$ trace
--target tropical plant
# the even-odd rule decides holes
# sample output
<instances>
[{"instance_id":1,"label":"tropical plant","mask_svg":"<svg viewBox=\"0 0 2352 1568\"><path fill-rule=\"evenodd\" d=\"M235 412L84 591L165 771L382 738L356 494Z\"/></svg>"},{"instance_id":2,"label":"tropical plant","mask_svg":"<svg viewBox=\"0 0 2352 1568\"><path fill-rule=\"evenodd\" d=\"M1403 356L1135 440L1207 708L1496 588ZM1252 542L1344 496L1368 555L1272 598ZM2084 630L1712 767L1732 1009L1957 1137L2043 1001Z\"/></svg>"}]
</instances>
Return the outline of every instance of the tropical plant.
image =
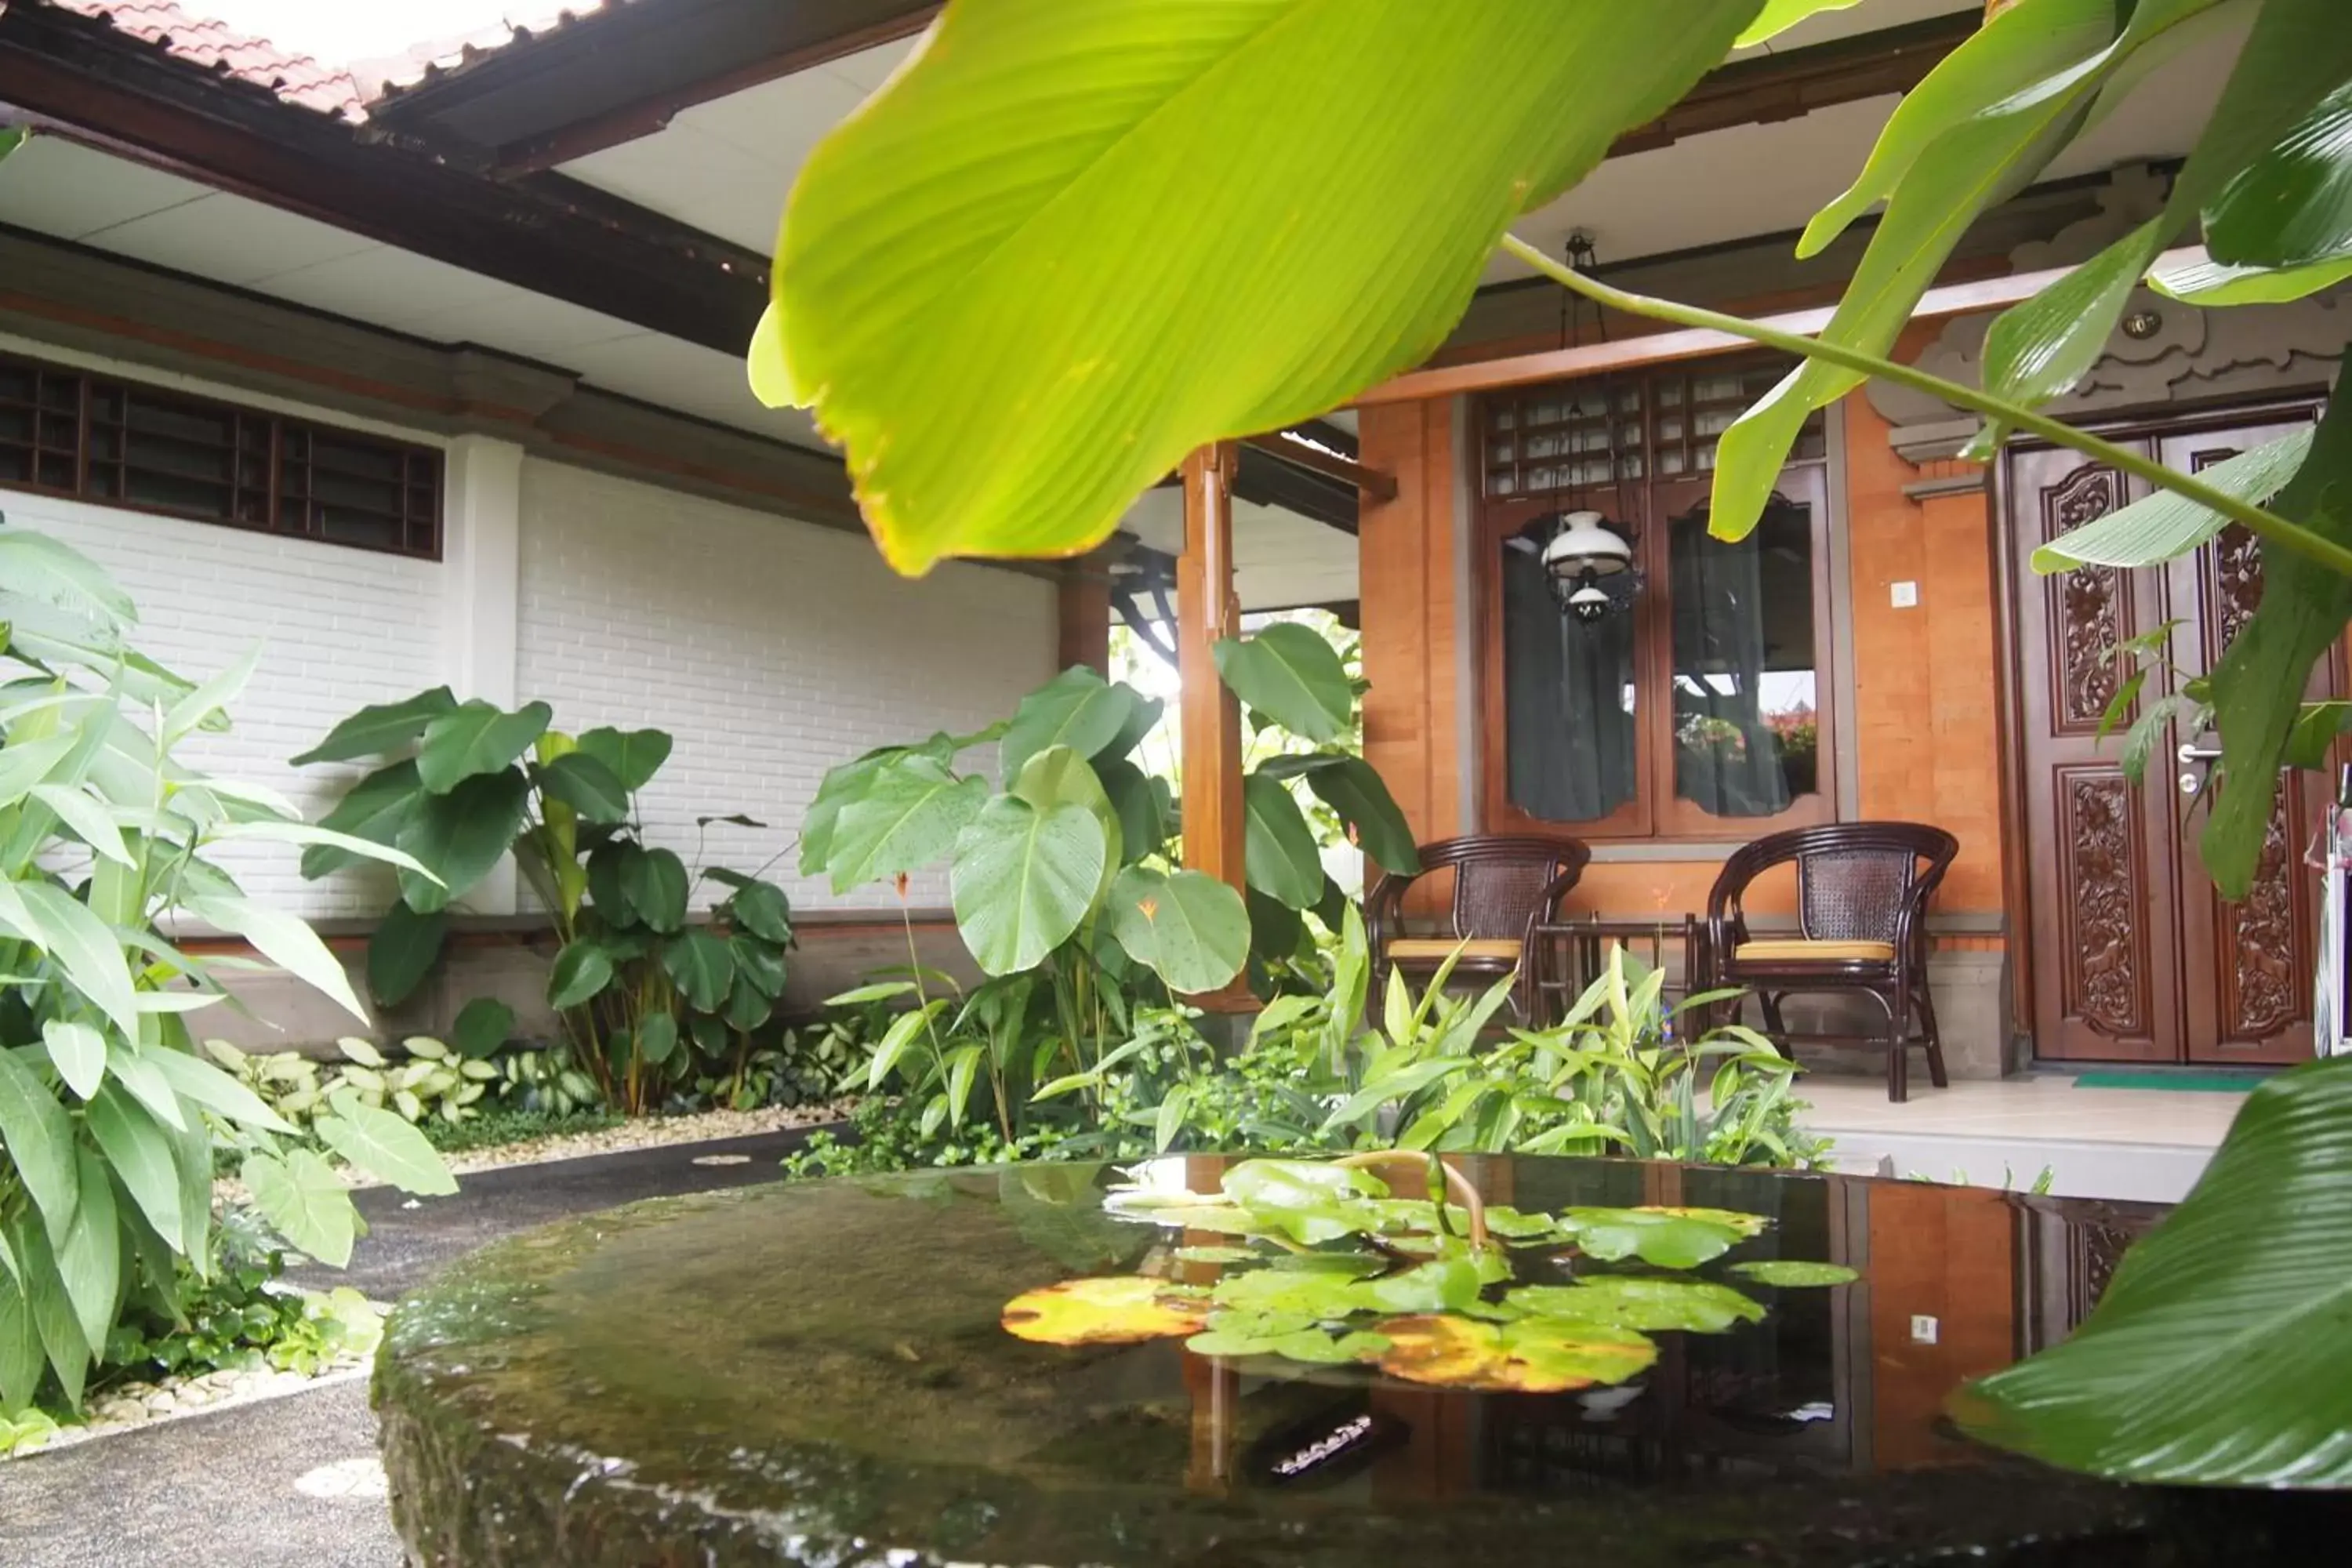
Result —
<instances>
[{"instance_id":1,"label":"tropical plant","mask_svg":"<svg viewBox=\"0 0 2352 1568\"><path fill-rule=\"evenodd\" d=\"M180 1267L209 1273L215 1142L232 1148L255 1204L289 1244L329 1264L346 1262L359 1225L341 1181L315 1150L279 1142L296 1130L231 1076L191 1051L187 1017L229 998L221 978L246 961L194 956L172 942L167 929L196 922L233 935L367 1022L340 963L303 921L247 895L209 856L221 845L325 846L430 878L407 854L313 826L272 792L199 773L176 755L192 735L226 727L225 712L254 669L257 652L199 686L181 679L129 647L133 605L93 562L41 533L0 527L0 619L16 677L0 685L0 1410L21 1410L49 1378L67 1406L79 1405L88 1371L127 1311L177 1317ZM341 1089L311 1116L310 1131L351 1163L419 1194L454 1191L446 1168L413 1126Z\"/></svg>"},{"instance_id":2,"label":"tropical plant","mask_svg":"<svg viewBox=\"0 0 2352 1568\"><path fill-rule=\"evenodd\" d=\"M394 1064L365 1037L344 1037L336 1043L346 1060L328 1064L297 1051L251 1054L225 1040L206 1038L203 1049L291 1125L306 1129L347 1089L365 1106L392 1112L414 1125L433 1117L451 1125L467 1120L499 1074L488 1061L456 1057L446 1044L421 1035L404 1041L409 1058Z\"/></svg>"},{"instance_id":3,"label":"tropical plant","mask_svg":"<svg viewBox=\"0 0 2352 1568\"><path fill-rule=\"evenodd\" d=\"M752 1034L771 1022L783 989L793 928L783 889L756 875L702 863L646 842L640 795L669 756L673 739L659 730L593 729L575 737L552 729L550 705L535 701L511 712L482 700L458 702L446 686L352 714L295 763L390 759L352 785L324 822L356 838L402 847L433 875L402 871L399 897L370 940L368 976L378 1003L393 1006L413 993L441 958L450 910L509 854L551 918L559 944L547 991L575 1047L575 1063L609 1103L633 1115L664 1106L701 1071L744 1058ZM347 850L324 844L305 851L303 875L324 878L352 863ZM691 889L705 879L727 889L704 924L690 919ZM501 1005L477 1001L504 1016L480 1020L481 1035L502 1037L512 1017ZM758 826L749 816L698 817L698 834L718 823Z\"/></svg>"},{"instance_id":4,"label":"tropical plant","mask_svg":"<svg viewBox=\"0 0 2352 1568\"><path fill-rule=\"evenodd\" d=\"M1622 132L1659 114L1728 52L1852 0L1687 0L1671 10L1604 0L1371 0L1345 7L1291 0L1201 7L1179 0L953 0L927 49L802 165L777 247L773 300L751 349L751 382L763 398L807 404L847 448L868 523L892 565L918 572L946 554L1070 553L1108 535L1134 497L1199 445L1311 418L1428 355L1460 314L1496 248L1609 308L1767 343L1806 361L1721 439L1709 526L1728 538L1751 529L1805 417L1875 375L1983 416L1982 456L2016 431L2078 450L2168 495L2063 540L2064 558L2139 567L2184 552L2231 522L2260 536L2263 597L2210 678L2223 748L2201 852L2225 894L2245 892L2270 825L2274 778L2301 722L2306 678L2352 619L2352 410L2336 398L2289 474L2187 475L2037 412L2090 369L2142 280L2200 308L2291 301L2352 277L2352 37L2337 0L2013 0L1905 96L1853 185L1814 218L1800 245L1810 255L1885 202L1844 297L1818 339L1609 287L1507 236L1508 226L1589 173ZM1971 222L2068 153L2165 60L2189 49L2224 50L2242 22L2244 40L2160 214L1995 321L1974 387L1884 357ZM2218 1373L2198 1441L2140 1419L2095 1443L2055 1440L2116 1368L2169 1378L2178 1340L2149 1330L2038 1363L1990 1436L2102 1473L2287 1485L2352 1485L2352 1453L2330 1391L2352 1384L2344 1336L2294 1335L2317 1357L2263 1405L2256 1379ZM2272 1259L2334 1255L2341 1205L2262 1202L2352 1149L2339 1061L2300 1070L2268 1088L2214 1166L2242 1174L2143 1244L2159 1258L2186 1253L2203 1225ZM2184 1331L2203 1321L2193 1284L2164 1297L2126 1292L2136 1321ZM2283 1279L2270 1303L2332 1312L2343 1268ZM956 392L984 371L994 395L981 407ZM2206 255L2184 259L2164 247L2196 230ZM874 258L919 253L929 266L883 268ZM1265 236L1281 236L1281 266L1264 265Z\"/></svg>"},{"instance_id":5,"label":"tropical plant","mask_svg":"<svg viewBox=\"0 0 2352 1568\"><path fill-rule=\"evenodd\" d=\"M1766 1317L1765 1305L1735 1285L1691 1275L1767 1231L1767 1217L1728 1210L1572 1208L1552 1215L1486 1204L1473 1183L1433 1156L1391 1151L1317 1162L1250 1158L1229 1166L1213 1194L1130 1185L1112 1190L1101 1206L1115 1216L1192 1237L1220 1235L1223 1244L1173 1246L1176 1260L1216 1266L1213 1285L1176 1281L1156 1259L1142 1273L1065 1279L1018 1294L1002 1310L1001 1326L1014 1337L1061 1346L1181 1337L1196 1355L1340 1365L1369 1363L1391 1377L1447 1387L1542 1394L1625 1382L1654 1363L1658 1331L1717 1333ZM1841 1265L1764 1258L1730 1264L1726 1272L1781 1286L1846 1284L1857 1277ZM1419 1180L1425 1196L1398 1197L1374 1170L1397 1169Z\"/></svg>"}]
</instances>

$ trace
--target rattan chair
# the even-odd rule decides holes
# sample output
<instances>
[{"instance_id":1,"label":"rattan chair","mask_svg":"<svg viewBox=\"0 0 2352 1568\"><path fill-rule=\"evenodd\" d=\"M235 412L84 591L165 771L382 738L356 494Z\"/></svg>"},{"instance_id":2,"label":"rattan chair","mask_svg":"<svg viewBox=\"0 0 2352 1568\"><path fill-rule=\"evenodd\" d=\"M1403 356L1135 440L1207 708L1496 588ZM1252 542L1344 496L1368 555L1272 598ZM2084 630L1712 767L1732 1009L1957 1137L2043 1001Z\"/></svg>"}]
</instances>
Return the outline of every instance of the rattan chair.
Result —
<instances>
[{"instance_id":1,"label":"rattan chair","mask_svg":"<svg viewBox=\"0 0 2352 1568\"><path fill-rule=\"evenodd\" d=\"M1874 1044L1886 1048L1889 1099L1906 1100L1908 1047L1923 1045L1932 1083L1941 1089L1948 1084L1927 977L1925 915L1927 903L1957 853L1957 839L1940 828L1908 822L1823 825L1771 835L1745 846L1728 858L1709 895L1706 926L1709 967L1714 985L1752 989L1759 1001L1768 1035L1786 1056L1792 1042ZM1791 1034L1785 1026L1780 1003L1791 994L1857 991L1872 996L1886 1016L1884 1035ZM1765 870L1793 862L1798 886L1799 931L1793 937L1751 937L1743 906L1748 889Z\"/></svg>"},{"instance_id":2,"label":"rattan chair","mask_svg":"<svg viewBox=\"0 0 2352 1568\"><path fill-rule=\"evenodd\" d=\"M1366 900L1368 936L1373 960L1372 994L1375 1009L1392 970L1411 976L1433 973L1459 950L1453 973L1465 977L1495 977L1517 973L1513 998L1522 1018L1532 1019L1538 1004L1535 927L1557 920L1560 902L1577 882L1590 858L1590 848L1574 838L1528 835L1459 837L1419 847L1421 872L1383 875ZM1453 883L1445 929L1425 936L1408 933L1403 907L1407 890L1420 876L1434 871L1451 871Z\"/></svg>"}]
</instances>

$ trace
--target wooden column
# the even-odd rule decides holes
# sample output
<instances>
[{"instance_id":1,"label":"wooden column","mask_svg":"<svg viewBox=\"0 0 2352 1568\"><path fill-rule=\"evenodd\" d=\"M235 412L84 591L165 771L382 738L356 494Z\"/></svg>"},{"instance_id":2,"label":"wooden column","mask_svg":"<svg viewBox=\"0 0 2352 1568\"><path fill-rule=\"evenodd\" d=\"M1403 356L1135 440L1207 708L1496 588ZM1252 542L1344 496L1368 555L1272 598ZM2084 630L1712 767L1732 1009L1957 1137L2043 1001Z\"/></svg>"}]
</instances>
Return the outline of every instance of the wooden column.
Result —
<instances>
[{"instance_id":1,"label":"wooden column","mask_svg":"<svg viewBox=\"0 0 2352 1568\"><path fill-rule=\"evenodd\" d=\"M1108 678L1109 674L1109 632L1111 614L1108 574L1094 556L1070 563L1057 588L1058 626L1057 671L1083 665Z\"/></svg>"},{"instance_id":2,"label":"wooden column","mask_svg":"<svg viewBox=\"0 0 2352 1568\"><path fill-rule=\"evenodd\" d=\"M1240 612L1232 580L1232 491L1239 447L1223 442L1192 453L1182 464L1184 547L1177 565L1177 642L1181 687L1181 805L1184 865L1245 891L1239 704L1219 678L1212 649L1218 639L1239 635ZM1244 1012L1257 1005L1239 981L1222 991L1192 999L1212 1012Z\"/></svg>"}]
</instances>

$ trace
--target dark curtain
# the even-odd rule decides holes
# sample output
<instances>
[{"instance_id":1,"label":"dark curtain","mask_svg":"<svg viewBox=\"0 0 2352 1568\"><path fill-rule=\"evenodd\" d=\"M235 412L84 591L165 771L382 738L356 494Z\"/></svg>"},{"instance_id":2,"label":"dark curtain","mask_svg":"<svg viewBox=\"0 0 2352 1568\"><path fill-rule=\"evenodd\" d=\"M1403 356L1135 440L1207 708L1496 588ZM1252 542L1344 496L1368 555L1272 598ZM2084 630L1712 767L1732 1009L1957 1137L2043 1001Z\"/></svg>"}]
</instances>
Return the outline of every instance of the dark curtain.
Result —
<instances>
[{"instance_id":1,"label":"dark curtain","mask_svg":"<svg viewBox=\"0 0 2352 1568\"><path fill-rule=\"evenodd\" d=\"M1622 611L1589 626L1563 615L1548 584L1539 559L1540 542L1514 537L1504 543L1502 573L1506 717L1509 800L1534 817L1566 823L1598 820L1633 797L1635 784L1635 735L1631 706L1633 663L1633 617Z\"/></svg>"}]
</instances>

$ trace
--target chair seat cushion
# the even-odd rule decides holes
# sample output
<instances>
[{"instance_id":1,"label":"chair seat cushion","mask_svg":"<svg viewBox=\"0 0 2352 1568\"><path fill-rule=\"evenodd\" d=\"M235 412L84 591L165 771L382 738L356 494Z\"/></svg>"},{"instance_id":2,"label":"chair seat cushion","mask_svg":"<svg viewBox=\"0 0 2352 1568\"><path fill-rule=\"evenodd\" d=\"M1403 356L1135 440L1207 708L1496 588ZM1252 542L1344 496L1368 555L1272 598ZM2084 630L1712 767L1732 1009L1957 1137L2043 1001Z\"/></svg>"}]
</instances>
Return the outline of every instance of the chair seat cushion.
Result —
<instances>
[{"instance_id":1,"label":"chair seat cushion","mask_svg":"<svg viewBox=\"0 0 2352 1568\"><path fill-rule=\"evenodd\" d=\"M1463 959L1517 963L1523 955L1523 942L1511 939L1473 939L1466 942L1444 938L1400 938L1388 942L1385 952L1391 962L1434 963L1448 958L1459 947Z\"/></svg>"},{"instance_id":2,"label":"chair seat cushion","mask_svg":"<svg viewBox=\"0 0 2352 1568\"><path fill-rule=\"evenodd\" d=\"M1892 963L1895 953L1892 942L1865 940L1766 939L1739 943L1734 950L1735 962L1774 963Z\"/></svg>"}]
</instances>

